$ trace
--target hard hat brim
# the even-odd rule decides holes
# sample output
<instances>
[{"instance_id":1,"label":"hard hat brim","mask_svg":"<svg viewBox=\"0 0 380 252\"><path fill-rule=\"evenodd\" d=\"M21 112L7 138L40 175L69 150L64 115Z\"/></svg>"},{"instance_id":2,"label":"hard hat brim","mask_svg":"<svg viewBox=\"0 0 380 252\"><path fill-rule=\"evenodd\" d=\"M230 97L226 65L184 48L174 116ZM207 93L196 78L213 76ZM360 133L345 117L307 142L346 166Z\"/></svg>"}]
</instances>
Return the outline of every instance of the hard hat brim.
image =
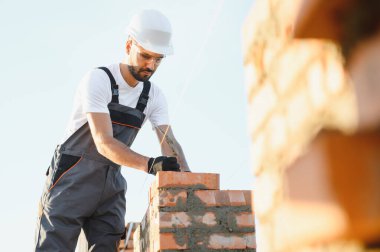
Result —
<instances>
[{"instance_id":1,"label":"hard hat brim","mask_svg":"<svg viewBox=\"0 0 380 252\"><path fill-rule=\"evenodd\" d=\"M166 45L159 45L163 43L153 43L152 41L148 41L147 39L140 38L140 36L138 36L137 32L131 29L127 29L127 34L131 37L142 47L146 50L154 53L166 55L171 55L174 53L173 46L171 42L169 44L165 43L164 44Z\"/></svg>"},{"instance_id":2,"label":"hard hat brim","mask_svg":"<svg viewBox=\"0 0 380 252\"><path fill-rule=\"evenodd\" d=\"M147 43L140 43L140 42L136 40L137 43L143 48L148 51L159 54L166 55L172 55L173 53L173 49L172 45L163 47L158 46L149 44Z\"/></svg>"}]
</instances>

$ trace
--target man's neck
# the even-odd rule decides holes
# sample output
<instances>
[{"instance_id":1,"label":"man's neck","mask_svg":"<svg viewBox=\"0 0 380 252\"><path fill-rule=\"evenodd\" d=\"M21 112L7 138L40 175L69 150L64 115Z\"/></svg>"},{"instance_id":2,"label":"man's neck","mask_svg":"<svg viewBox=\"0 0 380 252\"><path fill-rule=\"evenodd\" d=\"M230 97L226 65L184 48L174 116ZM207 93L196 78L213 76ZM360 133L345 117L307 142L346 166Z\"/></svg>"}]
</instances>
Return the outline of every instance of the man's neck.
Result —
<instances>
[{"instance_id":1,"label":"man's neck","mask_svg":"<svg viewBox=\"0 0 380 252\"><path fill-rule=\"evenodd\" d=\"M123 63L120 63L119 66L121 74L123 78L129 86L134 87L140 82L138 81L134 78L130 72L128 67L127 64Z\"/></svg>"}]
</instances>

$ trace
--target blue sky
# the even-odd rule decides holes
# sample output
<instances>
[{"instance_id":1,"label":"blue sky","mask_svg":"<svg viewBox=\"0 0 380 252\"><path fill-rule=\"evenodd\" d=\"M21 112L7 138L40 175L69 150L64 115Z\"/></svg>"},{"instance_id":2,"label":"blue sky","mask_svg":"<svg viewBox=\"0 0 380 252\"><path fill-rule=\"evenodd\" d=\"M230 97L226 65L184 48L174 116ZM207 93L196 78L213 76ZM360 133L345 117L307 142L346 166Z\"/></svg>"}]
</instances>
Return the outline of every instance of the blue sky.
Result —
<instances>
[{"instance_id":1,"label":"blue sky","mask_svg":"<svg viewBox=\"0 0 380 252\"><path fill-rule=\"evenodd\" d=\"M1 128L0 135L0 189L1 197L0 234L3 251L12 251L16 245L29 249L33 247L34 233L38 201L42 191L46 170L55 146L62 137L71 111L74 94L80 79L91 68L122 61L124 54L124 46L126 39L125 28L133 14L142 9L153 8L162 11L172 22L175 54L165 59L152 79L164 92L169 104L169 111L174 132L184 150L191 169L195 172L220 173L221 189L253 189L253 180L249 157L249 139L247 125L247 103L244 81L242 53L242 25L252 5L253 0L188 0L72 1L58 1L38 0L30 1L0 0L0 29L1 33L0 48L0 82L1 86L0 99ZM153 177L126 167L122 170L128 184L126 221L141 221L148 203L147 192ZM136 140L132 149L148 156L160 156L159 145L155 134L148 122Z\"/></svg>"}]
</instances>

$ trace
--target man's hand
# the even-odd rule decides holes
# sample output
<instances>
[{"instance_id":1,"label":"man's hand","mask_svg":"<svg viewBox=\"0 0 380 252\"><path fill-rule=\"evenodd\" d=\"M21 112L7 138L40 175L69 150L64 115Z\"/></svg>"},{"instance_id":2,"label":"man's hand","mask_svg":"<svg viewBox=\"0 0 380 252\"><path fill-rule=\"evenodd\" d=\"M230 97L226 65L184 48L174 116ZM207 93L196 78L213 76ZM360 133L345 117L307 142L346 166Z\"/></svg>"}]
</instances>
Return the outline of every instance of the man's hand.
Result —
<instances>
[{"instance_id":1,"label":"man's hand","mask_svg":"<svg viewBox=\"0 0 380 252\"><path fill-rule=\"evenodd\" d=\"M148 162L148 173L150 174L157 175L155 174L159 171L175 171L179 172L180 170L180 166L178 162L176 157L172 157L161 156L154 158L150 158Z\"/></svg>"}]
</instances>

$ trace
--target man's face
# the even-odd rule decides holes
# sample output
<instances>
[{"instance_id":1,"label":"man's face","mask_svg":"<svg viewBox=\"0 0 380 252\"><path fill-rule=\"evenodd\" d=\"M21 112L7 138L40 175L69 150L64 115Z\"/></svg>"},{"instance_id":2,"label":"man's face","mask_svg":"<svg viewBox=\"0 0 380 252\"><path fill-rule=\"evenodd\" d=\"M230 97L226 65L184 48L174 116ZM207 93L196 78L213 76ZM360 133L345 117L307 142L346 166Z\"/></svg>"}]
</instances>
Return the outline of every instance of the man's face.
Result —
<instances>
[{"instance_id":1,"label":"man's face","mask_svg":"<svg viewBox=\"0 0 380 252\"><path fill-rule=\"evenodd\" d=\"M145 81L149 80L158 67L164 57L164 55L151 52L146 50L140 46L136 42L132 40L131 42L129 51L130 57L128 68L133 77L138 81Z\"/></svg>"}]
</instances>

